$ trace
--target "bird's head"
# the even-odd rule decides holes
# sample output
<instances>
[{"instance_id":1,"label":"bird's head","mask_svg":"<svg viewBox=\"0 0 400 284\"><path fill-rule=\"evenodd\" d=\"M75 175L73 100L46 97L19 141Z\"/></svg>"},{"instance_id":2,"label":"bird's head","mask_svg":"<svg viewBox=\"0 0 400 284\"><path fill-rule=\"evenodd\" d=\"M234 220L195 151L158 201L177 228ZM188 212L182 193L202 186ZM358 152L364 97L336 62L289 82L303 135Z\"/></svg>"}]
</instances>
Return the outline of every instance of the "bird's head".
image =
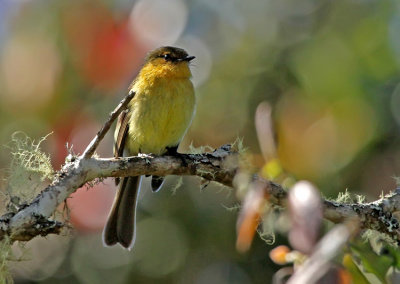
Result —
<instances>
[{"instance_id":1,"label":"bird's head","mask_svg":"<svg viewBox=\"0 0 400 284\"><path fill-rule=\"evenodd\" d=\"M180 48L168 46L164 46L156 49L148 53L142 72L143 72L157 76L166 77L187 78L191 77L191 73L189 67L189 62L195 58L194 56L189 56L187 52Z\"/></svg>"}]
</instances>

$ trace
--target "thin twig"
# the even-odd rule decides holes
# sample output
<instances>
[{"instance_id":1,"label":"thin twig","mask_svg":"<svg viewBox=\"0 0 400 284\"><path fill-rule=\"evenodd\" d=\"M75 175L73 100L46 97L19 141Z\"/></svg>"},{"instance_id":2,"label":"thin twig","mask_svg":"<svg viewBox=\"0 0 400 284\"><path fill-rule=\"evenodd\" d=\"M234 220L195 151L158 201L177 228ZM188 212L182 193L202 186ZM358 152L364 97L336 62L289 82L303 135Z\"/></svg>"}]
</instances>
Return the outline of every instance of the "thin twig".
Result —
<instances>
[{"instance_id":1,"label":"thin twig","mask_svg":"<svg viewBox=\"0 0 400 284\"><path fill-rule=\"evenodd\" d=\"M135 92L131 90L128 94L110 114L108 119L106 122L97 134L89 144L81 156L85 159L92 157L99 144L109 130L111 126L114 121L123 110L125 110L128 104L135 95Z\"/></svg>"}]
</instances>

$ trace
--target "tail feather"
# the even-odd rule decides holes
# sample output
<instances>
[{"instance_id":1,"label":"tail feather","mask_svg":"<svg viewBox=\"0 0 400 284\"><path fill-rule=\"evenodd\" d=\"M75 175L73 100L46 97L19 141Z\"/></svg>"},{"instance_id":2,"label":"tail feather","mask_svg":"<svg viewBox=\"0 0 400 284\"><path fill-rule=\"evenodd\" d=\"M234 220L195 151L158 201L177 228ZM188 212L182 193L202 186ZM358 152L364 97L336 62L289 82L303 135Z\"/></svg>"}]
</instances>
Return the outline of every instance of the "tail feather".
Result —
<instances>
[{"instance_id":1,"label":"tail feather","mask_svg":"<svg viewBox=\"0 0 400 284\"><path fill-rule=\"evenodd\" d=\"M152 176L151 181L151 187L153 192L157 192L162 186L164 182L164 177L156 176Z\"/></svg>"},{"instance_id":2,"label":"tail feather","mask_svg":"<svg viewBox=\"0 0 400 284\"><path fill-rule=\"evenodd\" d=\"M132 248L135 240L136 212L137 201L140 188L140 183L141 177L127 177L123 178L114 200L113 205L103 232L103 241L106 246L111 246L119 243L124 247L128 249Z\"/></svg>"}]
</instances>

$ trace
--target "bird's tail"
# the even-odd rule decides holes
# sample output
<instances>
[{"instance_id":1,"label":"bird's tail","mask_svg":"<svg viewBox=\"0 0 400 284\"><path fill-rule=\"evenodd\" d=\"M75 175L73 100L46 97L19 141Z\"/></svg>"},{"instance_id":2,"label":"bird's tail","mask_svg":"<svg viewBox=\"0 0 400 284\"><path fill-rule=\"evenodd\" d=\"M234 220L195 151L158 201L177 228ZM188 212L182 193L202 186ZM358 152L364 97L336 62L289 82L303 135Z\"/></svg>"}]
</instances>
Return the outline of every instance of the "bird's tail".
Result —
<instances>
[{"instance_id":1,"label":"bird's tail","mask_svg":"<svg viewBox=\"0 0 400 284\"><path fill-rule=\"evenodd\" d=\"M151 181L151 187L153 192L155 192L159 191L162 186L164 182L164 180L165 178L161 176L152 176Z\"/></svg>"},{"instance_id":2,"label":"bird's tail","mask_svg":"<svg viewBox=\"0 0 400 284\"><path fill-rule=\"evenodd\" d=\"M120 183L120 185L115 197L108 219L103 232L103 241L104 245L109 246L115 245L116 243L120 243L124 248L131 249L133 246L135 239L136 211L137 201L140 189L141 177L124 177Z\"/></svg>"}]
</instances>

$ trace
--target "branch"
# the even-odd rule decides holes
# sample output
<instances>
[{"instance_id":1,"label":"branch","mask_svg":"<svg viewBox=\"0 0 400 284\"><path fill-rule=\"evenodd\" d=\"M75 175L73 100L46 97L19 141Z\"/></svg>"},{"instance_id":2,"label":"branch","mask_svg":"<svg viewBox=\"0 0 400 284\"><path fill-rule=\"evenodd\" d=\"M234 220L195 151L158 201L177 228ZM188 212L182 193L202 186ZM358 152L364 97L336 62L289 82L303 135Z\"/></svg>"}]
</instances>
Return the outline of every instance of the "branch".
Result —
<instances>
[{"instance_id":1,"label":"branch","mask_svg":"<svg viewBox=\"0 0 400 284\"><path fill-rule=\"evenodd\" d=\"M397 188L395 191L380 199L369 203L340 203L335 201L324 199L323 202L323 210L324 218L334 223L341 223L349 219L358 218L360 222L360 229L371 229L385 234L391 238L396 243L400 246L400 235L399 222L393 215L393 213L400 210L400 188ZM271 181L257 177L257 188L263 187L262 188L270 197L270 202L273 204L285 207L285 203L287 198L287 193L282 187L282 186Z\"/></svg>"},{"instance_id":2,"label":"branch","mask_svg":"<svg viewBox=\"0 0 400 284\"><path fill-rule=\"evenodd\" d=\"M0 240L6 235L11 236L11 240L28 240L36 235L34 235L31 228L36 228L37 235L44 235L53 231L44 231L38 224L38 218L41 220L49 218L52 216L59 204L65 201L68 196L88 182L95 180L96 178L115 177L137 176L142 175L195 175L210 181L215 181L228 186L232 186L232 182L236 169L229 166L228 161L234 162L231 164L238 164L233 160L237 159L237 154L231 151L230 145L225 145L211 153L194 155L190 154L178 154L175 156L148 156L103 159L99 158L92 158L86 159L83 155L78 157L70 157L65 164L53 183L47 187L34 199L32 203L15 214L10 213L3 215L0 219Z\"/></svg>"},{"instance_id":3,"label":"branch","mask_svg":"<svg viewBox=\"0 0 400 284\"><path fill-rule=\"evenodd\" d=\"M86 183L97 178L148 175L188 175L197 176L207 180L217 182L232 188L232 182L237 170L238 153L232 150L229 145L224 145L211 153L199 154L178 154L174 156L147 156L103 159L99 158L84 159L83 156L74 157L65 164L55 181L41 192L30 205L22 209L16 214L12 216L4 215L0 220L0 239L5 235L10 235L13 240L25 240L35 235L31 233L27 236L25 233L28 228L33 228L38 221L38 216L45 218L50 218L60 203L64 202L67 197ZM324 200L324 218L335 223L340 223L355 216L359 217L361 229L373 229L387 234L394 240L398 240L399 233L398 222L392 215L393 211L398 209L400 205L400 189L387 197L368 204L345 204L332 201ZM256 177L257 184L263 188L270 197L270 203L284 208L287 197L287 193L282 186L271 181ZM39 230L38 234L45 234Z\"/></svg>"},{"instance_id":4,"label":"branch","mask_svg":"<svg viewBox=\"0 0 400 284\"><path fill-rule=\"evenodd\" d=\"M233 188L233 180L238 168L238 153L232 150L230 145L225 145L211 153L197 154L178 154L174 156L149 156L101 159L92 157L95 150L117 116L127 105L134 95L131 91L127 96L110 115L108 120L80 157L69 155L64 165L51 185L47 187L27 206L21 209L16 213L8 213L0 217L0 240L6 236L10 236L11 240L28 240L37 235L45 235L51 233L58 233L63 224L48 219L54 214L58 205L65 201L76 189L97 178L148 175L164 176L169 175L188 175L197 176L207 180L217 182ZM323 206L324 218L335 223L340 223L355 216L359 217L361 229L372 229L388 235L396 242L400 241L399 223L392 213L400 209L400 189L386 197L371 203L361 204L347 204L323 199ZM277 206L285 207L287 196L286 190L280 185L271 181L256 176L254 181L257 185L258 190L263 190L271 203Z\"/></svg>"}]
</instances>

